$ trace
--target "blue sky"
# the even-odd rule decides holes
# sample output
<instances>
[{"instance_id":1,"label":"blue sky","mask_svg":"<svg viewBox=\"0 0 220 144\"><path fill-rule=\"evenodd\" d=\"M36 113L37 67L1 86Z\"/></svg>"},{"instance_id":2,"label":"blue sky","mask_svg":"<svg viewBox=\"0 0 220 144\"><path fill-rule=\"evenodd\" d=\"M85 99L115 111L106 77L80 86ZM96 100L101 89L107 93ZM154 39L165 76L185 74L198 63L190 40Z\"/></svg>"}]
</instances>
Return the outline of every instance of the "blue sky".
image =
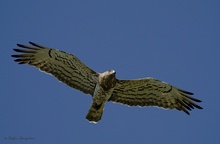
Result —
<instances>
[{"instance_id":1,"label":"blue sky","mask_svg":"<svg viewBox=\"0 0 220 144\"><path fill-rule=\"evenodd\" d=\"M5 144L26 143L30 144L49 143L58 144L63 143L67 144L74 143L103 143L107 144L120 143L132 144L137 143L148 143L152 144L163 143L171 144L220 143L219 105L220 98L218 90L219 86L220 74L220 1L210 1L196 0L192 1L160 0L139 1L125 0L97 1L52 1L44 0L32 1L28 0L18 1L8 0L0 2L1 32L1 48L0 59L2 68L0 72L1 79L0 110L1 115L0 126L0 143ZM100 72L110 69L116 70L118 79L131 79L147 77L153 77L181 88L195 93L195 97L204 101L200 104L205 110L193 110L190 116L178 111L161 109L153 107L140 108L124 106L107 102L102 119L98 124L91 124L85 118L91 103L91 97L69 87L59 82L53 77L41 72L33 67L16 64L10 56L17 43L28 44L29 40L50 47L56 48L73 54L94 70ZM33 138L28 140L21 140L20 138ZM13 140L10 138L18 138Z\"/></svg>"}]
</instances>

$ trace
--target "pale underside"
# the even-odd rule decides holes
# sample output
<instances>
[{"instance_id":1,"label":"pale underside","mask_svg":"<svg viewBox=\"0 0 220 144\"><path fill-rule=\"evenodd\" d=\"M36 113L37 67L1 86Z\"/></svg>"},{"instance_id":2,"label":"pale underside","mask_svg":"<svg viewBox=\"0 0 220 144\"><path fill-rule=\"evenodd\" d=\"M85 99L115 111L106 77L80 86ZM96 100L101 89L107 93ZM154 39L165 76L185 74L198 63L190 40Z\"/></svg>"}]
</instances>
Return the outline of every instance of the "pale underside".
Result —
<instances>
[{"instance_id":1,"label":"pale underside","mask_svg":"<svg viewBox=\"0 0 220 144\"><path fill-rule=\"evenodd\" d=\"M104 108L104 103L107 101L111 101L131 106L156 106L164 108L175 109L183 111L189 115L189 110L196 108L203 109L194 102L202 102L197 99L192 97L193 93L182 90L164 82L151 78L147 78L132 80L119 80L115 78L116 83L112 86L110 91L105 89L104 87L100 89L101 92L95 90L98 83L99 85L100 76L104 74L98 73L91 69L81 62L78 58L71 54L51 48L49 48L30 42L31 46L27 46L19 44L18 45L22 49L13 49L17 52L19 52L23 54L12 55L19 64L27 64L35 67L39 69L56 77L60 81L70 86L71 87L93 96L93 101L92 105L101 97L105 97L103 101L101 101L101 115ZM106 83L111 84L112 80ZM95 113L97 109L93 109ZM95 122L95 120L90 120Z\"/></svg>"}]
</instances>

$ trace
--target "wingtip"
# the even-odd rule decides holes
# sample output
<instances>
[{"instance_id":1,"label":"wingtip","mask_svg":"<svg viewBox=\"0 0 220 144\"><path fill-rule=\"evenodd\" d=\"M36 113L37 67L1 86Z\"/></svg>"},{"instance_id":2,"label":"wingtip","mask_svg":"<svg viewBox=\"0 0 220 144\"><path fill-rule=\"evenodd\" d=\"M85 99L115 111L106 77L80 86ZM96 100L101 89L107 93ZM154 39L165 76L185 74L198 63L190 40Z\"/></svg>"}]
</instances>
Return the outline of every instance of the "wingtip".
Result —
<instances>
[{"instance_id":1,"label":"wingtip","mask_svg":"<svg viewBox=\"0 0 220 144\"><path fill-rule=\"evenodd\" d=\"M181 92L189 95L195 95L193 94L195 93L191 92L185 90L179 89Z\"/></svg>"},{"instance_id":2,"label":"wingtip","mask_svg":"<svg viewBox=\"0 0 220 144\"><path fill-rule=\"evenodd\" d=\"M19 55L12 55L10 56L15 58L19 57Z\"/></svg>"},{"instance_id":3,"label":"wingtip","mask_svg":"<svg viewBox=\"0 0 220 144\"><path fill-rule=\"evenodd\" d=\"M29 44L34 45L36 43L29 41Z\"/></svg>"},{"instance_id":4,"label":"wingtip","mask_svg":"<svg viewBox=\"0 0 220 144\"><path fill-rule=\"evenodd\" d=\"M202 100L196 99L196 102L202 102Z\"/></svg>"},{"instance_id":5,"label":"wingtip","mask_svg":"<svg viewBox=\"0 0 220 144\"><path fill-rule=\"evenodd\" d=\"M191 100L195 101L196 102L202 102L202 101L196 98L192 97L188 95L183 95L186 97Z\"/></svg>"},{"instance_id":6,"label":"wingtip","mask_svg":"<svg viewBox=\"0 0 220 144\"><path fill-rule=\"evenodd\" d=\"M18 47L24 47L24 45L22 44L18 44L20 43L16 44ZM36 43L34 43L30 41L29 40L29 44L35 45L34 44Z\"/></svg>"},{"instance_id":7,"label":"wingtip","mask_svg":"<svg viewBox=\"0 0 220 144\"><path fill-rule=\"evenodd\" d=\"M24 45L22 44L17 44L18 47L24 47Z\"/></svg>"},{"instance_id":8,"label":"wingtip","mask_svg":"<svg viewBox=\"0 0 220 144\"><path fill-rule=\"evenodd\" d=\"M30 44L36 47L40 48L44 48L44 46L42 46L33 42L29 41L29 45Z\"/></svg>"},{"instance_id":9,"label":"wingtip","mask_svg":"<svg viewBox=\"0 0 220 144\"><path fill-rule=\"evenodd\" d=\"M23 50L21 49L12 49L16 52L21 52Z\"/></svg>"},{"instance_id":10,"label":"wingtip","mask_svg":"<svg viewBox=\"0 0 220 144\"><path fill-rule=\"evenodd\" d=\"M182 110L188 115L190 115L190 113L186 110Z\"/></svg>"},{"instance_id":11,"label":"wingtip","mask_svg":"<svg viewBox=\"0 0 220 144\"><path fill-rule=\"evenodd\" d=\"M194 106L199 109L203 109L203 107L196 105L198 106Z\"/></svg>"}]
</instances>

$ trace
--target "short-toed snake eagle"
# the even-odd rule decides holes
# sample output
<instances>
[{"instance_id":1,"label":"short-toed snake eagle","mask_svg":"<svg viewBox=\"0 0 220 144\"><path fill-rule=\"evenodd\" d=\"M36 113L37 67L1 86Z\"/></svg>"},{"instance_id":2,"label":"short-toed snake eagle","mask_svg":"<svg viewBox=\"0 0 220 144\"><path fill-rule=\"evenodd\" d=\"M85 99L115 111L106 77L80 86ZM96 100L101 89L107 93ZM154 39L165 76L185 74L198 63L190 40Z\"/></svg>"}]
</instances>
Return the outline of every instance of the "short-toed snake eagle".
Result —
<instances>
[{"instance_id":1,"label":"short-toed snake eagle","mask_svg":"<svg viewBox=\"0 0 220 144\"><path fill-rule=\"evenodd\" d=\"M84 64L75 56L71 54L51 48L49 48L30 42L31 46L18 44L16 45L22 49L14 49L14 51L22 53L23 54L12 55L19 64L26 64L37 67L42 71L49 73L56 77L59 80L73 88L74 88L88 94L92 95L92 104L90 108L86 117L90 122L97 122L101 119L104 108L105 103L108 101L119 103L131 106L155 106L164 108L175 109L182 111L189 115L189 110L196 108L203 109L194 102L202 102L197 99L192 97L193 93L180 89L169 84L153 78L146 78L130 80L120 80L116 78L116 72L113 70L109 70L103 73L98 73L88 67Z\"/></svg>"}]
</instances>

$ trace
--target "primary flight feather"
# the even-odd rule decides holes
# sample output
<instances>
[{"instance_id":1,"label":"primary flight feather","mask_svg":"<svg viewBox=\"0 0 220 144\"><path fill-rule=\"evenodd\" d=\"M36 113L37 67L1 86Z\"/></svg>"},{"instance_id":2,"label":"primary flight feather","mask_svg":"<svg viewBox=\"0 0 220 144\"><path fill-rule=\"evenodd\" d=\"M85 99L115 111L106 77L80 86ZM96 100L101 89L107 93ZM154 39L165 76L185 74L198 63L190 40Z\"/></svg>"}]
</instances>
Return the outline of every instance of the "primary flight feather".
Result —
<instances>
[{"instance_id":1,"label":"primary flight feather","mask_svg":"<svg viewBox=\"0 0 220 144\"><path fill-rule=\"evenodd\" d=\"M97 122L101 119L104 108L104 106L107 101L111 101L131 106L156 106L164 108L175 109L182 111L189 115L189 111L195 108L202 109L196 102L201 102L200 100L192 97L193 93L180 89L169 84L152 78L146 78L131 80L120 80L116 78L116 72L113 70L109 70L103 73L98 73L88 67L84 64L75 56L71 54L51 48L45 47L32 42L28 42L33 46L28 46L20 44L16 45L21 48L13 50L22 54L11 55L16 58L14 61L20 64L26 64L37 67L42 71L49 73L56 77L59 80L73 88L74 88L88 94L92 95L92 104L90 108L86 117L90 122Z\"/></svg>"}]
</instances>

